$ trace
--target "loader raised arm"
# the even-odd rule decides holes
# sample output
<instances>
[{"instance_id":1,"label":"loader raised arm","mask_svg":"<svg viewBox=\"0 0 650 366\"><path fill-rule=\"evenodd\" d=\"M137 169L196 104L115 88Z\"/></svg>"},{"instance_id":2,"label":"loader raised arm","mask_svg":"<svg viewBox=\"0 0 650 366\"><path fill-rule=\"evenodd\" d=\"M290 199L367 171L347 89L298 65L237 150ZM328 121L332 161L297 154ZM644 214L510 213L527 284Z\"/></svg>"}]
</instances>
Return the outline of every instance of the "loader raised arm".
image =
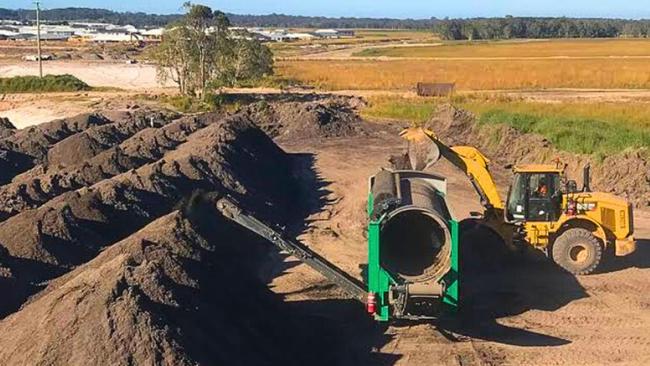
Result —
<instances>
[{"instance_id":1,"label":"loader raised arm","mask_svg":"<svg viewBox=\"0 0 650 366\"><path fill-rule=\"evenodd\" d=\"M476 147L466 146L458 146L450 147L441 142L432 131L422 128L410 128L403 131L400 135L409 142L408 152L412 167L416 170L423 170L431 166L443 157L467 175L481 199L481 204L487 209L504 210L504 204L498 192L496 184L488 168L489 161Z\"/></svg>"},{"instance_id":2,"label":"loader raised arm","mask_svg":"<svg viewBox=\"0 0 650 366\"><path fill-rule=\"evenodd\" d=\"M633 207L626 199L604 192L592 192L589 188L589 173L585 172L583 191L578 191L569 184L563 168L557 165L541 164L529 164L514 166L513 179L506 202L501 199L495 182L488 168L489 160L476 148L468 146L449 147L439 140L432 131L422 128L408 128L400 134L408 141L408 158L413 169L422 170L429 168L443 157L465 173L476 190L485 209L481 222L501 236L508 247L515 248L524 243L543 251L564 269L574 274L588 274L597 269L605 253L612 252L618 256L628 255L636 250L636 244L633 234Z\"/></svg>"},{"instance_id":3,"label":"loader raised arm","mask_svg":"<svg viewBox=\"0 0 650 366\"><path fill-rule=\"evenodd\" d=\"M499 194L496 184L489 169L489 161L476 147L466 146L459 146L449 147L437 138L435 134L430 130L418 127L403 130L400 135L408 141L408 157L413 169L418 170L423 170L430 167L443 157L466 175L480 198L480 202L484 208L483 217L483 223L501 237L507 246L512 247L513 241L513 226L505 222L505 205Z\"/></svg>"}]
</instances>

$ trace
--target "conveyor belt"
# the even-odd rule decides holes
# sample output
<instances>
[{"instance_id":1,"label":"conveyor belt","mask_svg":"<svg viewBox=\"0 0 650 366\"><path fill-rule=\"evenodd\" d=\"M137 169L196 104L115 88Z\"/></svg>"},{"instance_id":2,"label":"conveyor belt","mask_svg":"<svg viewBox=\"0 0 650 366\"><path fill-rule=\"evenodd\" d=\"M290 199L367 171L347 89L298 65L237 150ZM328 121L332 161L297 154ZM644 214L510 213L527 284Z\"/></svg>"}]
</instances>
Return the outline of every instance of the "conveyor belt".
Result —
<instances>
[{"instance_id":1,"label":"conveyor belt","mask_svg":"<svg viewBox=\"0 0 650 366\"><path fill-rule=\"evenodd\" d=\"M222 199L217 202L217 207L222 214L240 225L264 238L282 250L293 256L321 274L329 280L340 287L351 296L364 303L367 301L367 292L363 283L348 274L298 241L287 239L279 232L247 213L231 201L227 199Z\"/></svg>"}]
</instances>

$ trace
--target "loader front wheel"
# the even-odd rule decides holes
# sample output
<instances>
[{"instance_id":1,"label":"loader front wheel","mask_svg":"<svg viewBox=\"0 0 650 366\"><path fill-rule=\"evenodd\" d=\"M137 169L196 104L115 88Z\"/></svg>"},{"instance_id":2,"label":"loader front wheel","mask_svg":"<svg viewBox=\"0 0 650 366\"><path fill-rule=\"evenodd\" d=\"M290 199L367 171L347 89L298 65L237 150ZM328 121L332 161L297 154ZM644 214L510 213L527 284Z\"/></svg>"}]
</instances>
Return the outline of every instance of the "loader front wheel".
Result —
<instances>
[{"instance_id":1,"label":"loader front wheel","mask_svg":"<svg viewBox=\"0 0 650 366\"><path fill-rule=\"evenodd\" d=\"M568 230L559 236L553 244L552 253L554 261L565 270L575 275L584 275L592 273L599 266L602 256L603 249L599 240L590 231L580 228L574 228Z\"/></svg>"}]
</instances>

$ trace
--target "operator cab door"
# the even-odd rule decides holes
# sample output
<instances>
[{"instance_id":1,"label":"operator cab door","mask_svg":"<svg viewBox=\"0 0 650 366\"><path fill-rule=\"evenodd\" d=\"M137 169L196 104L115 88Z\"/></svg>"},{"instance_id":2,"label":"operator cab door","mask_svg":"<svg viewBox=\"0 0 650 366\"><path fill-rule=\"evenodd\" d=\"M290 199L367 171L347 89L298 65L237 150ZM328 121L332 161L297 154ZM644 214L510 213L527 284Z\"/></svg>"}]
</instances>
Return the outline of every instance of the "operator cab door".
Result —
<instances>
[{"instance_id":1,"label":"operator cab door","mask_svg":"<svg viewBox=\"0 0 650 366\"><path fill-rule=\"evenodd\" d=\"M561 216L561 200L562 200L560 176L558 173L516 173L508 197L506 208L506 220L509 222L526 221L535 222L547 222L556 221Z\"/></svg>"}]
</instances>

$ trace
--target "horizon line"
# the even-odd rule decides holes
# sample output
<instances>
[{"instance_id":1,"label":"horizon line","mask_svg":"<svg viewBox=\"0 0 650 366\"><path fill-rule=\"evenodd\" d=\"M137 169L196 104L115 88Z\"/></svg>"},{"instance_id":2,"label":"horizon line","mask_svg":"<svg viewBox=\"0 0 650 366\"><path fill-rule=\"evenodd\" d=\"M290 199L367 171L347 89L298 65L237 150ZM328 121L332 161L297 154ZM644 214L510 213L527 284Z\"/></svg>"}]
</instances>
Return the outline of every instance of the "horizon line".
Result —
<instances>
[{"instance_id":1,"label":"horizon line","mask_svg":"<svg viewBox=\"0 0 650 366\"><path fill-rule=\"evenodd\" d=\"M369 16L355 16L351 15L341 16L313 15L278 13L273 12L269 13L240 13L225 11L223 13L239 16L270 16L275 15L280 16L299 17L316 18L339 19L361 19L384 20L413 20L417 21L436 20L458 20L477 19L506 18L510 17L515 18L553 18L584 19L629 20L646 21L650 20L650 18L616 17L588 16L548 15L515 15L511 14L487 16L482 15L480 16L456 17L445 16L441 17L437 16L433 16L420 18L410 17L391 17L381 16L377 17ZM164 16L181 16L184 14L180 12L161 13L131 10L115 10L106 8L94 7L72 7L62 7L47 9L41 9L41 11L47 11L69 9L106 10L118 13L133 13L131 14L141 13L149 15ZM35 11L35 9L27 8L20 8L0 7L0 9L19 11ZM211 7L213 10L223 10Z\"/></svg>"}]
</instances>

